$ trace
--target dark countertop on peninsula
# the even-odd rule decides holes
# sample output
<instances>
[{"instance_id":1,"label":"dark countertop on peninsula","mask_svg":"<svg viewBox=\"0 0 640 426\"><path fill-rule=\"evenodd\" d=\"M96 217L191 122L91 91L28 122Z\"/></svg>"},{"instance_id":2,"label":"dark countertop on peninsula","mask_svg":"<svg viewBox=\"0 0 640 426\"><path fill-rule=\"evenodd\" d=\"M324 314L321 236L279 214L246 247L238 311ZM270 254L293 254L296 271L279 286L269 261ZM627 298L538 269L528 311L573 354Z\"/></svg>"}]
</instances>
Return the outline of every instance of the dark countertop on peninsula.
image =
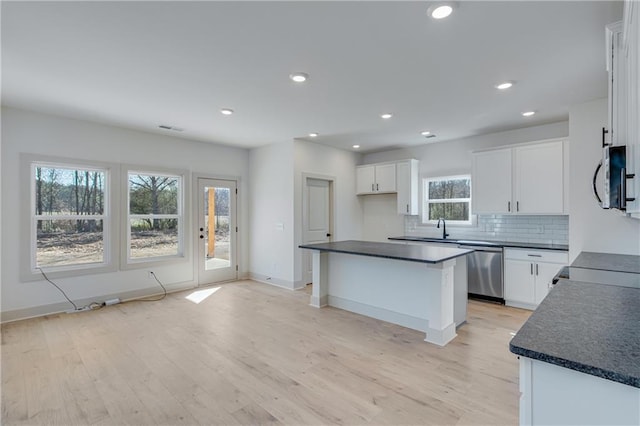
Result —
<instances>
[{"instance_id":1,"label":"dark countertop on peninsula","mask_svg":"<svg viewBox=\"0 0 640 426\"><path fill-rule=\"evenodd\" d=\"M409 245L381 242L347 240L343 241L324 243L301 245L299 247L305 249L309 249L323 251L392 259L433 264L439 263L465 255L472 252L474 250L422 245Z\"/></svg>"},{"instance_id":2,"label":"dark countertop on peninsula","mask_svg":"<svg viewBox=\"0 0 640 426\"><path fill-rule=\"evenodd\" d=\"M640 256L589 252L581 252L571 265L571 268L593 269L598 270L640 274Z\"/></svg>"},{"instance_id":3,"label":"dark countertop on peninsula","mask_svg":"<svg viewBox=\"0 0 640 426\"><path fill-rule=\"evenodd\" d=\"M443 243L467 245L486 246L509 248L538 249L543 250L568 251L569 249L568 245L554 244L531 243L525 242L511 242L503 241L485 240L481 241L461 239L448 239L406 236L400 236L398 237L389 237L388 240L401 241L430 242L437 243Z\"/></svg>"},{"instance_id":4,"label":"dark countertop on peninsula","mask_svg":"<svg viewBox=\"0 0 640 426\"><path fill-rule=\"evenodd\" d=\"M510 351L515 354L640 388L640 289L565 280L561 280L554 288L510 342Z\"/></svg>"}]
</instances>

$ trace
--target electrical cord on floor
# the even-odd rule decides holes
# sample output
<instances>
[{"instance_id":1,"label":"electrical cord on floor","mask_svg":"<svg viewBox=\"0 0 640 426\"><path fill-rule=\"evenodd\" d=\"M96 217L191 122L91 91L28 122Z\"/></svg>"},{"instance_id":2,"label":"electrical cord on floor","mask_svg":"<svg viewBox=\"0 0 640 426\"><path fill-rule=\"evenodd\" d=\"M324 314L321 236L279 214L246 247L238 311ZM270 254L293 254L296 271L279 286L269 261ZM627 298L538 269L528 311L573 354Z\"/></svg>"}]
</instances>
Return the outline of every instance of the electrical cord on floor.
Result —
<instances>
[{"instance_id":1,"label":"electrical cord on floor","mask_svg":"<svg viewBox=\"0 0 640 426\"><path fill-rule=\"evenodd\" d=\"M73 307L75 311L82 312L80 311L96 310L100 309L106 306L106 302L92 302L82 307L78 307L68 296L60 286L59 286L48 277L42 268L36 267L40 272L46 281L53 285L66 299ZM163 291L163 294L159 297L152 299L135 299L130 301L153 302L163 300L167 295L167 291L165 287L162 283L157 277L153 271L148 272L154 277L155 281L159 284Z\"/></svg>"},{"instance_id":2,"label":"electrical cord on floor","mask_svg":"<svg viewBox=\"0 0 640 426\"><path fill-rule=\"evenodd\" d=\"M73 307L75 311L82 311L87 309L94 310L99 309L105 306L104 303L93 302L89 304L82 307L78 307L67 295L59 286L48 277L42 268L36 267L40 272L47 282L51 284L61 292L66 299Z\"/></svg>"},{"instance_id":3,"label":"electrical cord on floor","mask_svg":"<svg viewBox=\"0 0 640 426\"><path fill-rule=\"evenodd\" d=\"M146 302L154 302L162 300L167 296L167 291L163 284L161 282L157 277L153 271L149 271L150 274L154 277L155 281L159 284L163 291L163 295L157 298L153 299L137 299L137 301Z\"/></svg>"}]
</instances>

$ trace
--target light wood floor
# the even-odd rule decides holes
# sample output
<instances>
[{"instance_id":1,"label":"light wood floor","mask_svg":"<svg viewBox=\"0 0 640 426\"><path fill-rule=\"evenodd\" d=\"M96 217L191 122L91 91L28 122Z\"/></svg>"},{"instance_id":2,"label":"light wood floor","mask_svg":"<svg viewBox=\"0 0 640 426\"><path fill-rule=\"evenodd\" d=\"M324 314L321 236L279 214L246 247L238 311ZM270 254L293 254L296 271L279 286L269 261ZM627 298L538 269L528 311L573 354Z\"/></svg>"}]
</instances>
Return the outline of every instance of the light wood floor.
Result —
<instances>
[{"instance_id":1,"label":"light wood floor","mask_svg":"<svg viewBox=\"0 0 640 426\"><path fill-rule=\"evenodd\" d=\"M518 424L518 366L516 357L507 350L510 337L530 315L527 311L470 301L468 323L458 330L458 337L443 349L424 342L422 333L332 308L316 309L308 306L308 294L303 291L293 292L250 281L226 284L198 305L184 298L192 291L170 294L163 302L122 304L87 313L56 315L2 325L2 424L49 424L68 425L83 424L182 425L209 424Z\"/></svg>"}]
</instances>

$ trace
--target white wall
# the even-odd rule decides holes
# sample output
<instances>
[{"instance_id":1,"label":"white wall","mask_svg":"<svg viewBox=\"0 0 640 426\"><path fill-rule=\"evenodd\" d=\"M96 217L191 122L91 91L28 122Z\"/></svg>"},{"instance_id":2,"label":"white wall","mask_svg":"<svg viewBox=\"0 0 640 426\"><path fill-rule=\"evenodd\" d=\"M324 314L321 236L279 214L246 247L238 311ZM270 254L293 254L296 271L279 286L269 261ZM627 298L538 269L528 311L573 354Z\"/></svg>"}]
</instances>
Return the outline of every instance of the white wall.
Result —
<instances>
[{"instance_id":1,"label":"white wall","mask_svg":"<svg viewBox=\"0 0 640 426\"><path fill-rule=\"evenodd\" d=\"M294 237L295 257L294 271L296 287L302 286L302 249L297 248L302 242L302 230L303 180L303 174L313 174L333 177L335 195L334 240L362 239L362 209L361 200L356 196L355 167L361 159L359 154L302 140L295 140L294 145L294 183L294 205L295 233Z\"/></svg>"},{"instance_id":2,"label":"white wall","mask_svg":"<svg viewBox=\"0 0 640 426\"><path fill-rule=\"evenodd\" d=\"M602 157L601 132L602 127L607 127L607 99L602 99L570 107L570 136L571 140L570 153L571 168L570 173L570 215L569 232L570 258L572 262L581 251L589 251L640 255L640 220L628 218L616 210L603 210L597 204L592 192L592 179L595 168Z\"/></svg>"},{"instance_id":3,"label":"white wall","mask_svg":"<svg viewBox=\"0 0 640 426\"><path fill-rule=\"evenodd\" d=\"M247 150L227 147L129 130L92 123L8 108L2 108L2 257L1 285L2 297L1 311L5 319L68 309L67 302L52 286L43 281L21 282L19 268L22 249L28 242L20 232L20 222L28 219L28 214L19 208L21 198L30 196L21 192L20 177L20 152L59 157L180 169L222 177L239 177L239 185L239 259L240 275L246 275L248 271L248 176L249 155ZM157 292L157 284L147 278L145 270L128 270L55 280L75 299L95 298L140 292L144 293ZM170 289L195 285L195 259L191 254L185 262L153 267L154 272ZM195 241L194 237L186 241Z\"/></svg>"},{"instance_id":4,"label":"white wall","mask_svg":"<svg viewBox=\"0 0 640 426\"><path fill-rule=\"evenodd\" d=\"M568 121L549 124L443 142L425 144L420 146L368 154L364 156L362 164L367 164L386 161L393 161L411 158L419 159L420 163L419 172L420 178L464 174L470 174L472 161L471 152L475 150L546 139L565 137L569 135L569 128ZM394 195L383 197L376 195L363 197L363 208L364 220L363 239L383 241L388 236L405 234L404 216L396 214L396 199ZM454 231L454 227L448 227L448 231ZM433 231L435 236L438 231Z\"/></svg>"},{"instance_id":5,"label":"white wall","mask_svg":"<svg viewBox=\"0 0 640 426\"><path fill-rule=\"evenodd\" d=\"M249 189L250 193L251 224L250 229L251 236L250 247L250 274L252 278L288 288L294 289L294 218L293 145L291 141L250 150L249 159L251 173Z\"/></svg>"}]
</instances>

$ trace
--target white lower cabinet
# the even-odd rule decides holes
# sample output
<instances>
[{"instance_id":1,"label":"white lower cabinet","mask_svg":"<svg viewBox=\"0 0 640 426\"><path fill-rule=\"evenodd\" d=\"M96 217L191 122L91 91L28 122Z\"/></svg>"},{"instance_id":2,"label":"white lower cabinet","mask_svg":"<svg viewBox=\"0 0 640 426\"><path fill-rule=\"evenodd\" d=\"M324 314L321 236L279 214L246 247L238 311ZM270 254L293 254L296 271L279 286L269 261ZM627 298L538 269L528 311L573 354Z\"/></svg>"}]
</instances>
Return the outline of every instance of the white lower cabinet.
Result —
<instances>
[{"instance_id":1,"label":"white lower cabinet","mask_svg":"<svg viewBox=\"0 0 640 426\"><path fill-rule=\"evenodd\" d=\"M558 251L512 249L504 249L504 296L506 305L528 309L535 309L548 293L552 279L559 270L568 263L568 252Z\"/></svg>"}]
</instances>

